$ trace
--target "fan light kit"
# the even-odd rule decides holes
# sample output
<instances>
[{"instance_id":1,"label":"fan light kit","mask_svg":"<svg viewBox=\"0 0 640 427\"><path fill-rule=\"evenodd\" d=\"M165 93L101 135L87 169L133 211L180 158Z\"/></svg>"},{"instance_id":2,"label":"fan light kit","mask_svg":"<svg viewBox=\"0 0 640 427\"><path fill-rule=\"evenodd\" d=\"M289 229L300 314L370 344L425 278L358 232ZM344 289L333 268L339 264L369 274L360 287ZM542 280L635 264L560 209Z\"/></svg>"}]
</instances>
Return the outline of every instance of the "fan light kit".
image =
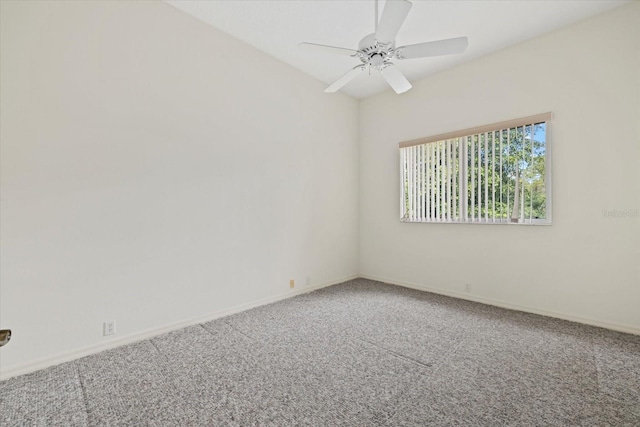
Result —
<instances>
[{"instance_id":1,"label":"fan light kit","mask_svg":"<svg viewBox=\"0 0 640 427\"><path fill-rule=\"evenodd\" d=\"M373 69L379 71L383 77L396 93L400 94L413 87L391 60L395 59L402 60L462 53L468 46L468 37L461 37L422 43L398 47L395 47L395 37L403 24L412 6L411 2L404 0L387 0L379 24L377 20L377 0L375 4L376 28L375 32L364 37L360 42L357 50L311 43L300 43L299 46L306 49L350 56L358 58L361 62L328 87L324 92L331 93L336 92L356 77L363 71Z\"/></svg>"}]
</instances>

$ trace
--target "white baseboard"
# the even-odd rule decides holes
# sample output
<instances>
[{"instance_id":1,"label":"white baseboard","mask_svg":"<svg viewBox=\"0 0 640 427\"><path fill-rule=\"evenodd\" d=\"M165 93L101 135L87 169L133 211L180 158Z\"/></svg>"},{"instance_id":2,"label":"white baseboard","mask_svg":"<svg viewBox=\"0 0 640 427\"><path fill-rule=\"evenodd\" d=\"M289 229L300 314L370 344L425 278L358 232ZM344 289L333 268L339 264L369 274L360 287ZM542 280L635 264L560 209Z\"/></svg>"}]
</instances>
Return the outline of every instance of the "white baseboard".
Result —
<instances>
[{"instance_id":1,"label":"white baseboard","mask_svg":"<svg viewBox=\"0 0 640 427\"><path fill-rule=\"evenodd\" d=\"M193 318L132 334L107 342L84 347L34 361L0 372L0 381L16 376L28 373L70 361L106 350L150 338L179 329L213 320L260 306L265 305L330 286L358 278L360 275L350 275L326 283L304 287L298 290L294 290L263 298L217 311L207 315Z\"/></svg>"},{"instance_id":2,"label":"white baseboard","mask_svg":"<svg viewBox=\"0 0 640 427\"><path fill-rule=\"evenodd\" d=\"M107 342L89 346L34 361L0 372L0 381L16 376L28 373L73 360L103 351L146 339L179 329L213 320L253 308L282 300L358 278L363 278L414 289L514 310L547 316L632 334L640 335L640 328L633 326L604 321L514 304L509 303L499 300L461 293L414 283L405 282L383 277L368 275L350 275L328 282L263 298L217 311L207 315L193 318L136 333Z\"/></svg>"},{"instance_id":3,"label":"white baseboard","mask_svg":"<svg viewBox=\"0 0 640 427\"><path fill-rule=\"evenodd\" d=\"M542 309L514 304L500 300L461 293L414 283L400 281L388 278L369 275L360 275L360 277L385 283L438 294L471 301L513 310L536 314L575 322L631 334L640 335L640 328L631 325L627 325L594 319L562 313L555 312Z\"/></svg>"}]
</instances>

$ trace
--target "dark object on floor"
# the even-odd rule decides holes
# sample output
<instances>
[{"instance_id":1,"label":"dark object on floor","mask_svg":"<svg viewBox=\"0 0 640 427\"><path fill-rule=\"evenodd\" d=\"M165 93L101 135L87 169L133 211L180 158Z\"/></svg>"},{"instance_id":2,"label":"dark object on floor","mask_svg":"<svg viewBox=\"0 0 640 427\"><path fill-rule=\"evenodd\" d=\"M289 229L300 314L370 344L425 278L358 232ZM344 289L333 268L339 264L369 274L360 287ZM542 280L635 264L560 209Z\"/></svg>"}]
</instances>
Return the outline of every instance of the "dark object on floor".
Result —
<instances>
[{"instance_id":1,"label":"dark object on floor","mask_svg":"<svg viewBox=\"0 0 640 427\"><path fill-rule=\"evenodd\" d=\"M0 330L0 347L4 346L6 344L10 341L11 337L11 330Z\"/></svg>"}]
</instances>

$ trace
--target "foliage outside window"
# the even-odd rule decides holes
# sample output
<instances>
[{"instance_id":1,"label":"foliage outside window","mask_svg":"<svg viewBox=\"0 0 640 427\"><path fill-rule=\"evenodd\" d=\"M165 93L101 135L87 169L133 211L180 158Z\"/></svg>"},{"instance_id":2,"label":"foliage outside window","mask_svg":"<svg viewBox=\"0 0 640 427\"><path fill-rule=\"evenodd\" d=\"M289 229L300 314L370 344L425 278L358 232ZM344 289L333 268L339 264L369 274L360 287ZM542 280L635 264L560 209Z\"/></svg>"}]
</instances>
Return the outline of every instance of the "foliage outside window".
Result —
<instances>
[{"instance_id":1,"label":"foliage outside window","mask_svg":"<svg viewBox=\"0 0 640 427\"><path fill-rule=\"evenodd\" d=\"M551 115L547 114L539 115L423 139L400 144L401 220L407 222L472 223L496 224L551 224L550 154L548 139L548 123Z\"/></svg>"}]
</instances>

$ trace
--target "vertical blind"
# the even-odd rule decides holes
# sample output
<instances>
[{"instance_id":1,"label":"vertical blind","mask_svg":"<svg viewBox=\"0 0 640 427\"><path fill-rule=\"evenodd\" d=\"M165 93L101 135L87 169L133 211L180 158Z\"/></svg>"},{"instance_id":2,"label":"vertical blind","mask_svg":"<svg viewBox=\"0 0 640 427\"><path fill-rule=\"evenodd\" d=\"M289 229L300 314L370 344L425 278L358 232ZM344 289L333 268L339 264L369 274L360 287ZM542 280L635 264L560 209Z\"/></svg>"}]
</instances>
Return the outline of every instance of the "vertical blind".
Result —
<instances>
[{"instance_id":1,"label":"vertical blind","mask_svg":"<svg viewBox=\"0 0 640 427\"><path fill-rule=\"evenodd\" d=\"M550 154L547 142L550 113L539 115L421 139L400 144L401 220L408 222L444 222L534 224L551 224L550 197Z\"/></svg>"}]
</instances>

